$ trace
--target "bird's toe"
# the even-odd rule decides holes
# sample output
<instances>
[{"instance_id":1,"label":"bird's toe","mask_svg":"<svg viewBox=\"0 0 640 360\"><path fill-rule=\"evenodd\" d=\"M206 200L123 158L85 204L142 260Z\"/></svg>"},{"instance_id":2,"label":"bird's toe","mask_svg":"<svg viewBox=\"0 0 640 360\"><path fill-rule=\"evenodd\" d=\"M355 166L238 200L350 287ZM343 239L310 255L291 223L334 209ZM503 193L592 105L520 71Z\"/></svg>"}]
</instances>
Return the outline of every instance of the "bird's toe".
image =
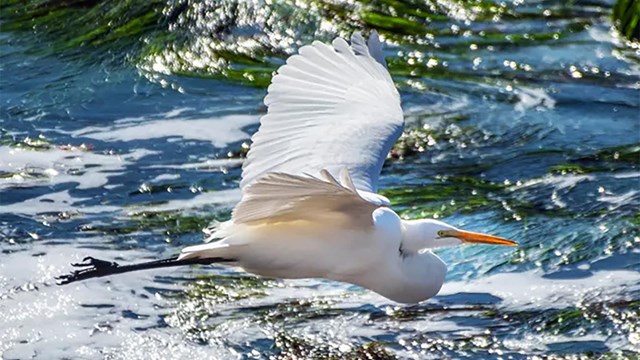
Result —
<instances>
[{"instance_id":1,"label":"bird's toe","mask_svg":"<svg viewBox=\"0 0 640 360\"><path fill-rule=\"evenodd\" d=\"M82 261L81 263L72 263L71 265L74 267L93 267L97 269L104 268L111 268L119 266L116 262L112 262L98 259L91 257L85 257Z\"/></svg>"},{"instance_id":2,"label":"bird's toe","mask_svg":"<svg viewBox=\"0 0 640 360\"><path fill-rule=\"evenodd\" d=\"M57 285L63 285L68 283L71 282L72 278L74 278L75 274L71 273L72 274L67 274L54 277L54 279Z\"/></svg>"}]
</instances>

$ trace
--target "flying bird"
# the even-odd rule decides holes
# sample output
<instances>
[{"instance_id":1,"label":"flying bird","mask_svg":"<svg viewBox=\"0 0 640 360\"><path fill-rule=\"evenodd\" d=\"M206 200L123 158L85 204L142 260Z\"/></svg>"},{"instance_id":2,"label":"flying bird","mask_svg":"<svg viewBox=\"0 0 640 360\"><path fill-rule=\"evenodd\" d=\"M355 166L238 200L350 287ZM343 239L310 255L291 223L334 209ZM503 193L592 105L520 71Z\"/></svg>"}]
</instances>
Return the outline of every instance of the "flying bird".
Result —
<instances>
[{"instance_id":1,"label":"flying bird","mask_svg":"<svg viewBox=\"0 0 640 360\"><path fill-rule=\"evenodd\" d=\"M87 257L82 263L71 265L82 268L57 278L59 284L137 270L194 264L228 263L242 267L247 272L269 277L286 278L324 278L358 285L399 303L416 303L437 295L444 281L447 266L431 249L468 243L516 245L513 241L490 235L462 230L435 219L403 220L390 207L390 200L377 193L379 176L385 159L404 127L400 96L387 69L378 35L374 30L367 42L358 31L352 35L350 44L342 38L336 38L331 45L316 41L299 49L299 53L290 57L273 78L264 101L269 111L262 118L243 166L241 184L242 198L234 209L230 220L219 225L210 236L210 242L184 248L178 256L161 260L122 266L116 263Z\"/></svg>"}]
</instances>

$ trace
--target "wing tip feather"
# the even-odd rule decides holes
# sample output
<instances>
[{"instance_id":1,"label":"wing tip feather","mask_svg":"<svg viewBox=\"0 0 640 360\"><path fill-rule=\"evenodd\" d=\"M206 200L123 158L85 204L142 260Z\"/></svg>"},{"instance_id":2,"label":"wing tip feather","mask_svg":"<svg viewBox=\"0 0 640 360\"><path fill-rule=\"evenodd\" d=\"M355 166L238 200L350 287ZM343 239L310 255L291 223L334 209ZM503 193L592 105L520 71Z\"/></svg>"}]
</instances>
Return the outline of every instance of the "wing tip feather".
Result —
<instances>
[{"instance_id":1,"label":"wing tip feather","mask_svg":"<svg viewBox=\"0 0 640 360\"><path fill-rule=\"evenodd\" d=\"M382 44L380 40L378 32L376 30L372 30L368 39L367 44L370 55L378 62L386 68L387 64L383 53Z\"/></svg>"},{"instance_id":2,"label":"wing tip feather","mask_svg":"<svg viewBox=\"0 0 640 360\"><path fill-rule=\"evenodd\" d=\"M298 117L298 112L312 113L317 119L336 115L326 109L331 103L330 99L325 99L328 104L313 104L321 110L313 111L300 104L310 96L317 96L317 93L296 94L298 88L304 89L304 86L318 86L324 91L342 91L352 84L339 76L342 82L335 82L336 75L328 79L323 72L316 72L311 68L319 65L313 62L314 53L319 52L321 56L334 56L337 64L345 63L348 67L360 69L363 76L369 76L377 80L383 80L392 86L395 96L392 101L398 101L399 114L393 114L393 124L385 124L386 127L403 125L402 111L399 105L399 96L387 71L375 62L386 66L379 37L377 31L372 30L366 42L360 31L355 31L351 36L351 45L342 37L336 37L330 45L317 40L301 47L298 54L290 56L282 66L276 71L264 100L268 108L267 114L261 118L261 126L252 139L253 144L242 167L243 171L240 186L243 190L274 170L287 168L283 163L272 151L272 146L267 146L271 139L256 137L264 129L275 129L276 124L281 127L290 126L294 115ZM388 96L386 87L384 92L374 87L374 89L369 89L373 97ZM352 91L351 96L359 95L357 105L362 103L360 94ZM286 122L280 123L275 121L286 114ZM368 190L375 190L375 179ZM342 177L338 177L345 186L349 188ZM362 187L357 175L354 180ZM264 154L264 149L268 150L269 157ZM326 49L336 53L331 55ZM396 137L397 130L391 133ZM265 160L259 160L261 155ZM287 162L293 161L287 157ZM305 58L310 55L311 59Z\"/></svg>"}]
</instances>

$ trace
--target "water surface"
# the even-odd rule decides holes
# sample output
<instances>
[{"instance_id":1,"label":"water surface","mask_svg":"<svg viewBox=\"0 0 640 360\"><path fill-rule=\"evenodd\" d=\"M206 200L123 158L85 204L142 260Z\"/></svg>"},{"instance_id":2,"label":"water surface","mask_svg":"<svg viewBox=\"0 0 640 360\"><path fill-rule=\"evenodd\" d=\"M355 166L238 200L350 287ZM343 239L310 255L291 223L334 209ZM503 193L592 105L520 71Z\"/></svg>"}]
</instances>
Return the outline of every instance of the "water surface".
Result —
<instances>
[{"instance_id":1,"label":"water surface","mask_svg":"<svg viewBox=\"0 0 640 360\"><path fill-rule=\"evenodd\" d=\"M189 34L179 46L164 46L154 56L123 41L82 47L41 30L25 30L6 19L0 37L0 340L0 353L4 359L47 358L309 358L427 358L522 359L538 356L636 358L640 347L640 214L640 73L638 47L619 38L608 19L611 2L565 5L547 1L532 4L508 3L497 16L442 1L429 23L401 3L361 2L347 26L340 9L330 18L323 7L292 10L287 1L271 6L251 1L230 20L217 12L182 11L169 33ZM346 35L357 25L378 28L387 41L386 55L403 100L407 130L382 172L381 187L404 217L435 217L468 229L501 235L521 242L518 249L472 246L437 251L449 264L447 282L438 296L417 306L400 306L361 288L322 280L288 281L256 278L233 268L203 267L150 271L56 287L52 277L70 270L68 264L89 255L125 263L174 255L184 246L202 242L202 229L214 221L226 220L239 196L241 155L263 112L264 80L294 49L316 37L327 40L338 34ZM228 50L226 63L215 67L204 49ZM159 29L131 36L152 43ZM225 23L224 36L207 38L219 22ZM396 23L383 16L392 8L399 12ZM70 23L64 36L78 36ZM216 3L204 2L207 11Z\"/></svg>"}]
</instances>

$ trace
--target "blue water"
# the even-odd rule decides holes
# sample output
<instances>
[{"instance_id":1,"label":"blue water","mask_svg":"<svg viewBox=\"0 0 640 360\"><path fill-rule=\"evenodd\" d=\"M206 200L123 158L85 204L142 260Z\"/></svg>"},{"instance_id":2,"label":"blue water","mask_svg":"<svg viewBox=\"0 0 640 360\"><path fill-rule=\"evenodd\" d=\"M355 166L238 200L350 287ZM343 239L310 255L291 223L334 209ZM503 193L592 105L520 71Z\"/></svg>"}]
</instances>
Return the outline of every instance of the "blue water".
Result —
<instances>
[{"instance_id":1,"label":"blue water","mask_svg":"<svg viewBox=\"0 0 640 360\"><path fill-rule=\"evenodd\" d=\"M516 249L473 246L447 249L439 252L449 265L447 283L438 297L416 306L403 307L354 286L317 280L291 281L257 279L234 269L207 267L137 273L57 288L52 277L70 270L68 264L87 255L127 262L173 255L183 246L202 242L201 228L213 220L225 220L239 196L240 160L234 156L257 128L265 90L225 81L149 73L132 63L29 53L31 34L0 32L0 247L0 353L3 358L244 358L344 356L360 346L373 346L387 357L428 358L522 359L553 354L559 358L608 354L628 358L639 356L640 262L638 219L640 200L640 70L637 51L616 36L605 18L589 28L553 43L467 51L457 55L431 49L420 51L425 58L446 59L448 70L466 73L470 78L395 77L402 95L408 130L428 126L437 140L422 152L387 162L381 180L382 188L417 189L441 184L455 186L457 201L469 201L469 194L483 198L489 205L466 211L448 211L445 197L434 214L455 225L515 239L522 244ZM434 215L433 199L417 198L399 208L407 216ZM532 31L546 24L534 20L504 27L503 31ZM582 166L580 173L554 171L552 167L569 163ZM389 60L411 50L392 44L386 48ZM489 191L471 183L456 183L463 176L494 185ZM474 40L452 37L440 39L443 45Z\"/></svg>"}]
</instances>

